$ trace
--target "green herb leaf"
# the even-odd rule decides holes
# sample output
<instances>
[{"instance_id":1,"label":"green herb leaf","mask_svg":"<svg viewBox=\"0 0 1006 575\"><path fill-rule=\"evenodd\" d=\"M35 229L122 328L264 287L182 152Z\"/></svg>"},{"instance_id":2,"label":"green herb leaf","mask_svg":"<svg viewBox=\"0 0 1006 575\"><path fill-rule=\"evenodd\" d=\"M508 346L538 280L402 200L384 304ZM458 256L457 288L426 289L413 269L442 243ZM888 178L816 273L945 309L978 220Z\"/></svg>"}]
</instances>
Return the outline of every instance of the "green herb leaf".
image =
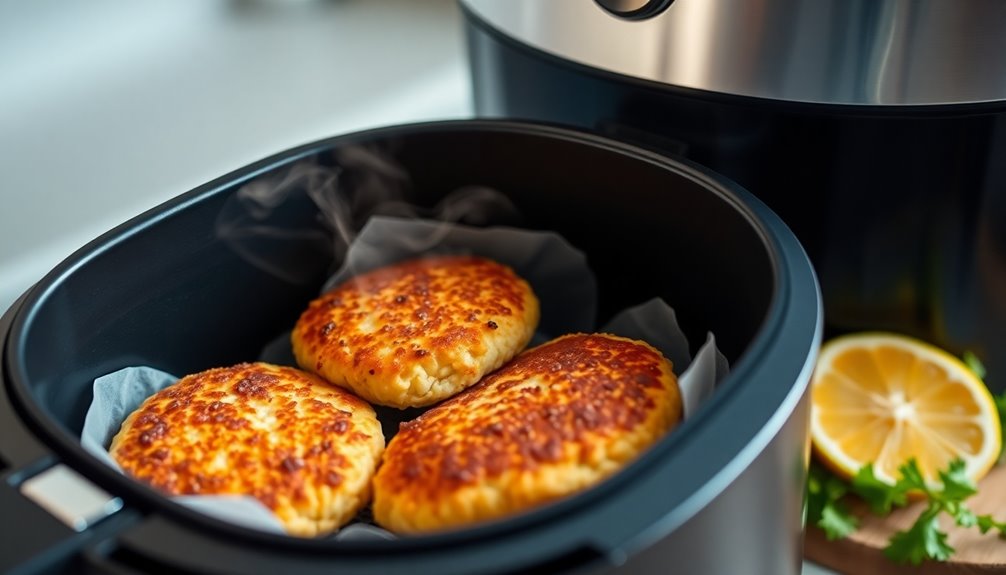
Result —
<instances>
[{"instance_id":1,"label":"green herb leaf","mask_svg":"<svg viewBox=\"0 0 1006 575\"><path fill-rule=\"evenodd\" d=\"M955 459L949 465L947 471L940 471L938 475L943 485L942 489L939 493L940 499L951 502L960 502L977 493L977 489L965 472L966 466L965 462L960 459Z\"/></svg>"},{"instance_id":2,"label":"green herb leaf","mask_svg":"<svg viewBox=\"0 0 1006 575\"><path fill-rule=\"evenodd\" d=\"M838 502L832 502L825 505L822 510L821 517L815 524L825 532L827 540L832 540L843 539L858 529L858 520L854 515L850 513L846 507Z\"/></svg>"},{"instance_id":3,"label":"green herb leaf","mask_svg":"<svg viewBox=\"0 0 1006 575\"><path fill-rule=\"evenodd\" d=\"M893 506L905 506L907 491L899 489L884 482L876 477L872 462L862 466L853 478L851 487L853 492L860 497L867 503L874 514L881 515L889 514Z\"/></svg>"},{"instance_id":4,"label":"green herb leaf","mask_svg":"<svg viewBox=\"0 0 1006 575\"><path fill-rule=\"evenodd\" d=\"M995 520L991 516L987 515L983 515L976 518L977 520L977 524L981 533L985 535L989 531L995 528Z\"/></svg>"},{"instance_id":5,"label":"green herb leaf","mask_svg":"<svg viewBox=\"0 0 1006 575\"><path fill-rule=\"evenodd\" d=\"M807 486L807 521L811 524L816 525L824 531L828 540L840 539L846 537L858 528L858 519L850 513L841 500L847 494L847 487L845 483L819 466L812 464L809 471Z\"/></svg>"},{"instance_id":6,"label":"green herb leaf","mask_svg":"<svg viewBox=\"0 0 1006 575\"><path fill-rule=\"evenodd\" d=\"M999 531L1001 537L1006 536L1006 522L1001 522L996 520L990 515L980 515L976 517L976 523L981 533L986 534L991 530L995 530Z\"/></svg>"},{"instance_id":7,"label":"green herb leaf","mask_svg":"<svg viewBox=\"0 0 1006 575\"><path fill-rule=\"evenodd\" d=\"M955 507L950 513L954 518L956 524L962 527L972 527L979 524L979 519L971 510L961 505L956 505ZM984 534L987 530L986 531L982 531Z\"/></svg>"},{"instance_id":8,"label":"green herb leaf","mask_svg":"<svg viewBox=\"0 0 1006 575\"><path fill-rule=\"evenodd\" d=\"M828 479L827 473L821 468L813 463L811 463L808 474L806 490L806 497L807 519L808 523L816 523L820 518L824 506L828 503L829 499L825 491L825 484Z\"/></svg>"},{"instance_id":9,"label":"green herb leaf","mask_svg":"<svg viewBox=\"0 0 1006 575\"><path fill-rule=\"evenodd\" d=\"M1000 423L1006 421L1006 390L1000 395L993 394L993 398L995 402L1000 419ZM1003 434L1006 435L1006 432Z\"/></svg>"},{"instance_id":10,"label":"green herb leaf","mask_svg":"<svg viewBox=\"0 0 1006 575\"><path fill-rule=\"evenodd\" d=\"M963 354L962 359L966 366L980 379L984 380L986 373L986 368L977 356L972 351L965 351Z\"/></svg>"},{"instance_id":11,"label":"green herb leaf","mask_svg":"<svg viewBox=\"0 0 1006 575\"><path fill-rule=\"evenodd\" d=\"M898 468L901 477L894 488L906 492L914 490L921 491L930 496L930 490L924 479L916 460L912 458Z\"/></svg>"},{"instance_id":12,"label":"green herb leaf","mask_svg":"<svg viewBox=\"0 0 1006 575\"><path fill-rule=\"evenodd\" d=\"M931 504L908 530L898 532L894 534L884 552L887 557L898 563L910 563L917 566L925 559L934 559L940 561L945 561L953 554L954 550L946 541L948 535L940 530L937 518L940 512L940 506Z\"/></svg>"}]
</instances>

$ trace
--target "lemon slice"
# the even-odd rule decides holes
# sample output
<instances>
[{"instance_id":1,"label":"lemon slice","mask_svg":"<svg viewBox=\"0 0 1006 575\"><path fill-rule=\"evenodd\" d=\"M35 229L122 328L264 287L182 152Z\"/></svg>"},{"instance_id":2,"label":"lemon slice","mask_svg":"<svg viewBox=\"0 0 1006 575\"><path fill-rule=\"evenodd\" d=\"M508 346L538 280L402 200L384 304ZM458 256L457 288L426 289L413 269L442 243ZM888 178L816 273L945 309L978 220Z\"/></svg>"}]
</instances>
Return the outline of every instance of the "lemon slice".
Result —
<instances>
[{"instance_id":1,"label":"lemon slice","mask_svg":"<svg viewBox=\"0 0 1006 575\"><path fill-rule=\"evenodd\" d=\"M976 481L985 475L999 456L1001 440L999 417L992 397L985 385L961 361L944 351L909 337L884 333L863 333L836 338L823 346L811 384L811 433L815 452L822 461L840 475L849 479L867 462L873 462L876 477L893 485L899 475L897 468L911 458L915 458L927 482L939 485L937 471L945 469L951 460L958 458L964 460L966 476Z\"/></svg>"}]
</instances>

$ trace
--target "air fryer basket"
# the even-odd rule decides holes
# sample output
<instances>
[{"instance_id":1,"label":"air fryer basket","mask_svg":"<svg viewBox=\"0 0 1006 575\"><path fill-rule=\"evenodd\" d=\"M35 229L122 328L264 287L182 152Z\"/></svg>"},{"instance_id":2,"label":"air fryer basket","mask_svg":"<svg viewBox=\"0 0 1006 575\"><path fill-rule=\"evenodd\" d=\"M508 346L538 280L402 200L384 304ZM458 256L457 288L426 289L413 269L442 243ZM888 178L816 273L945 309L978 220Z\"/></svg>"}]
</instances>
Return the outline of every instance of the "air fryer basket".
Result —
<instances>
[{"instance_id":1,"label":"air fryer basket","mask_svg":"<svg viewBox=\"0 0 1006 575\"><path fill-rule=\"evenodd\" d=\"M506 122L467 121L393 127L328 139L279 154L211 182L126 223L84 247L50 273L8 312L0 325L4 342L0 397L0 505L4 510L0 569L113 571L122 568L144 571L354 573L551 572L590 568L645 571L798 573L800 555L802 486L806 465L807 382L820 339L821 313L817 284L807 258L787 228L758 201L725 179L698 167L593 136L550 127ZM256 358L264 344L290 327L306 303L316 295L332 262L325 253L308 254L270 243L271 257L301 260L312 279L294 284L253 265L215 234L214 223L229 197L246 183L273 175L306 158L331 165L332 151L351 144L388 149L411 176L412 203L430 207L452 190L473 184L495 188L514 202L528 228L555 230L586 253L599 282L601 323L614 311L658 295L674 306L691 342L699 342L712 330L732 369L716 393L697 413L632 465L595 489L512 519L457 532L393 541L345 542L296 539L247 530L184 509L95 461L77 442L94 377L131 365L149 365L178 375ZM80 533L63 526L19 493L21 481L57 463L65 464L124 502L124 509ZM315 205L303 198L285 203L277 216L294 227L320 229Z\"/></svg>"}]
</instances>

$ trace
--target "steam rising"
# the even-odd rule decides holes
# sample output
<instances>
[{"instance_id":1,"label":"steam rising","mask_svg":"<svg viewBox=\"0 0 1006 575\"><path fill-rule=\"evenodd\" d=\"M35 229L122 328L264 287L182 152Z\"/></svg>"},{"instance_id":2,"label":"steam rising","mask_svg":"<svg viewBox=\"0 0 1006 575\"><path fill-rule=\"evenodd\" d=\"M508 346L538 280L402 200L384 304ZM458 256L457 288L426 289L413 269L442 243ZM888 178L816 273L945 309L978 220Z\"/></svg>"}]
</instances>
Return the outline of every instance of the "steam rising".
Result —
<instances>
[{"instance_id":1,"label":"steam rising","mask_svg":"<svg viewBox=\"0 0 1006 575\"><path fill-rule=\"evenodd\" d=\"M326 270L330 272L340 266L349 245L371 216L382 215L482 226L493 224L514 224L520 220L517 210L506 196L491 188L475 185L461 187L447 193L432 208L419 205L410 174L389 152L368 146L354 145L336 149L327 162L321 156L297 162L288 167L256 178L243 186L229 198L217 218L215 233L244 259L259 268L288 282L301 284L314 281ZM434 249L450 229L446 225L435 228L428 236L410 239L416 251ZM441 195L441 190L422 190L427 194Z\"/></svg>"}]
</instances>

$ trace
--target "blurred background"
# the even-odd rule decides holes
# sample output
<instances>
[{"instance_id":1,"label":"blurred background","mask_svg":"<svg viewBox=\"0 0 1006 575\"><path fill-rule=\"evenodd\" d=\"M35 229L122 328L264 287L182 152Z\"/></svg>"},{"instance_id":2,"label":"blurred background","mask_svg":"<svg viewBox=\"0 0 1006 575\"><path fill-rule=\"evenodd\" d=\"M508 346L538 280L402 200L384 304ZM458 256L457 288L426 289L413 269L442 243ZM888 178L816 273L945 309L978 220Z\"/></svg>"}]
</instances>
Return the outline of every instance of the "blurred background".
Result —
<instances>
[{"instance_id":1,"label":"blurred background","mask_svg":"<svg viewBox=\"0 0 1006 575\"><path fill-rule=\"evenodd\" d=\"M470 116L470 92L459 10L454 0L176 0L59 2L55 0L0 0L0 229L0 311L4 309L59 261L98 235L153 206L251 162L293 146L348 131L405 122Z\"/></svg>"}]
</instances>

